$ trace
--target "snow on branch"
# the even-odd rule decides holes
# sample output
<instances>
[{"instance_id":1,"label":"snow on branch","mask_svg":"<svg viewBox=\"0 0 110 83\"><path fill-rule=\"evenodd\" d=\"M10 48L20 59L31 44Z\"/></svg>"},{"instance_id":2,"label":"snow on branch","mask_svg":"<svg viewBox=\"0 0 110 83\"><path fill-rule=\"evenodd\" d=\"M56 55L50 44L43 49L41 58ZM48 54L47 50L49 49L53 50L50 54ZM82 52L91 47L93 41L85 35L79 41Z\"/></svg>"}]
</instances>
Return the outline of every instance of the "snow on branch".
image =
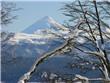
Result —
<instances>
[{"instance_id":1,"label":"snow on branch","mask_svg":"<svg viewBox=\"0 0 110 83\"><path fill-rule=\"evenodd\" d=\"M73 82L77 83L81 82L79 83L90 83L90 81L103 81L105 83L110 83L110 78L109 80L101 78L87 78L87 77L76 74L74 80L73 78Z\"/></svg>"}]
</instances>

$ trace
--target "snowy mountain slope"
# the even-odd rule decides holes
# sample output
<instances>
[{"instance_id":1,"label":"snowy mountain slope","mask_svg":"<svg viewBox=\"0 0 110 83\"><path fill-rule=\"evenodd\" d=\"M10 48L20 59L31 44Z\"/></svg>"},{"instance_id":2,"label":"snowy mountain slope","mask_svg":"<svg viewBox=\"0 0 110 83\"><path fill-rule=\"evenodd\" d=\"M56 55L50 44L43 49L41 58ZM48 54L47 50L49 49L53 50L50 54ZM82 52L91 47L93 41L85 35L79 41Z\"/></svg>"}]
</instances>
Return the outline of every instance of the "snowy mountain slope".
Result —
<instances>
[{"instance_id":1,"label":"snowy mountain slope","mask_svg":"<svg viewBox=\"0 0 110 83\"><path fill-rule=\"evenodd\" d=\"M4 51L10 54L11 55L13 55L12 52L15 52L15 56L20 56L31 57L40 55L47 51L49 51L53 49L59 45L63 42L62 40L55 37L49 34L48 35L38 34L29 34L21 33L17 33L3 44L5 44L6 45L2 48L3 52L1 53L5 54Z\"/></svg>"},{"instance_id":2,"label":"snowy mountain slope","mask_svg":"<svg viewBox=\"0 0 110 83\"><path fill-rule=\"evenodd\" d=\"M47 16L46 16L44 17L33 24L24 30L23 33L34 34L32 33L37 33L37 30L40 30L38 29L43 30L47 30L60 31L65 32L69 30L57 22L51 17Z\"/></svg>"},{"instance_id":3,"label":"snowy mountain slope","mask_svg":"<svg viewBox=\"0 0 110 83\"><path fill-rule=\"evenodd\" d=\"M16 33L15 36L13 38L10 38L10 41L7 43L14 44L14 43L34 43L34 44L45 44L46 40L53 39L55 36L54 35L48 34L47 35L44 35L44 34L25 34L25 33ZM42 40L42 41L39 41ZM43 40L44 40L44 41ZM43 43L44 42L44 43Z\"/></svg>"}]
</instances>

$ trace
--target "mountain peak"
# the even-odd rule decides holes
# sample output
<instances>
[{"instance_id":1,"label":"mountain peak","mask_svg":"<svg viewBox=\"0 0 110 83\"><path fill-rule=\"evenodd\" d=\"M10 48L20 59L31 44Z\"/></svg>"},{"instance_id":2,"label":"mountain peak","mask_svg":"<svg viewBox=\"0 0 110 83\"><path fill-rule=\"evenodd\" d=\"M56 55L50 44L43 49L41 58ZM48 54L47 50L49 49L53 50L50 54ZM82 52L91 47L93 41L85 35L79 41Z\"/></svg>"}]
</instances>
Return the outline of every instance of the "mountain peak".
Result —
<instances>
[{"instance_id":1,"label":"mountain peak","mask_svg":"<svg viewBox=\"0 0 110 83\"><path fill-rule=\"evenodd\" d=\"M66 28L53 19L53 18L49 16L45 16L39 20L24 30L23 33L30 33L31 34L36 33L36 30L37 32L40 28L40 30L45 29L51 29L56 31L61 30L67 30L67 28Z\"/></svg>"},{"instance_id":2,"label":"mountain peak","mask_svg":"<svg viewBox=\"0 0 110 83\"><path fill-rule=\"evenodd\" d=\"M47 19L45 20L51 19L53 18L49 16L45 16L41 19Z\"/></svg>"},{"instance_id":3,"label":"mountain peak","mask_svg":"<svg viewBox=\"0 0 110 83\"><path fill-rule=\"evenodd\" d=\"M44 16L44 17L37 21L37 22L41 22L45 23L48 22L48 23L52 21L54 21L54 19L52 17L48 16Z\"/></svg>"}]
</instances>

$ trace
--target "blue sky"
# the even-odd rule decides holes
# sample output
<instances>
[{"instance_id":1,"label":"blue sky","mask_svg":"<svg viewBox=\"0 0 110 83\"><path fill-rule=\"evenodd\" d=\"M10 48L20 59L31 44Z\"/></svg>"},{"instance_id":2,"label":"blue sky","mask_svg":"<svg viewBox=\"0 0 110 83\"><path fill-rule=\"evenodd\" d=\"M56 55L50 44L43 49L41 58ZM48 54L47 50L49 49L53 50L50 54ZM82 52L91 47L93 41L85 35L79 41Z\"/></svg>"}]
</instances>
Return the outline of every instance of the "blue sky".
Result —
<instances>
[{"instance_id":1,"label":"blue sky","mask_svg":"<svg viewBox=\"0 0 110 83\"><path fill-rule=\"evenodd\" d=\"M11 32L19 32L23 30L29 26L34 23L38 20L45 16L50 16L54 19L60 23L63 23L65 19L66 21L67 19L62 13L59 9L64 5L62 4L68 1L68 0L63 1L65 0L54 1L50 0L48 1L42 0L44 1L40 0L42 1L14 1L14 3L16 3L17 8L23 8L23 9L16 12L14 14L18 15L18 16L17 20L13 20L15 21L11 24L10 24L6 27L4 29Z\"/></svg>"}]
</instances>

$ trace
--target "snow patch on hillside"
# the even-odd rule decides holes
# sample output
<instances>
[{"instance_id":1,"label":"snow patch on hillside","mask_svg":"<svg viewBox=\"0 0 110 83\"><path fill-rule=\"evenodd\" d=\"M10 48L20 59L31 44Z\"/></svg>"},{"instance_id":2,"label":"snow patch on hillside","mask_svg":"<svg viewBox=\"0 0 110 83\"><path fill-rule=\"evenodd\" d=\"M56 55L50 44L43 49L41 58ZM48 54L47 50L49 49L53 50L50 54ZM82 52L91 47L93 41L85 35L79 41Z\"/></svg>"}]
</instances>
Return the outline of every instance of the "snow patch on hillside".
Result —
<instances>
[{"instance_id":1,"label":"snow patch on hillside","mask_svg":"<svg viewBox=\"0 0 110 83\"><path fill-rule=\"evenodd\" d=\"M9 42L7 43L14 44L12 45L19 43L17 44L22 43L27 43L40 44L46 44L46 42L45 41L41 41L39 40L44 40L48 39L46 40L54 38L54 36L50 34L45 35L43 34L30 34L20 33L16 33L14 37L10 38Z\"/></svg>"}]
</instances>

